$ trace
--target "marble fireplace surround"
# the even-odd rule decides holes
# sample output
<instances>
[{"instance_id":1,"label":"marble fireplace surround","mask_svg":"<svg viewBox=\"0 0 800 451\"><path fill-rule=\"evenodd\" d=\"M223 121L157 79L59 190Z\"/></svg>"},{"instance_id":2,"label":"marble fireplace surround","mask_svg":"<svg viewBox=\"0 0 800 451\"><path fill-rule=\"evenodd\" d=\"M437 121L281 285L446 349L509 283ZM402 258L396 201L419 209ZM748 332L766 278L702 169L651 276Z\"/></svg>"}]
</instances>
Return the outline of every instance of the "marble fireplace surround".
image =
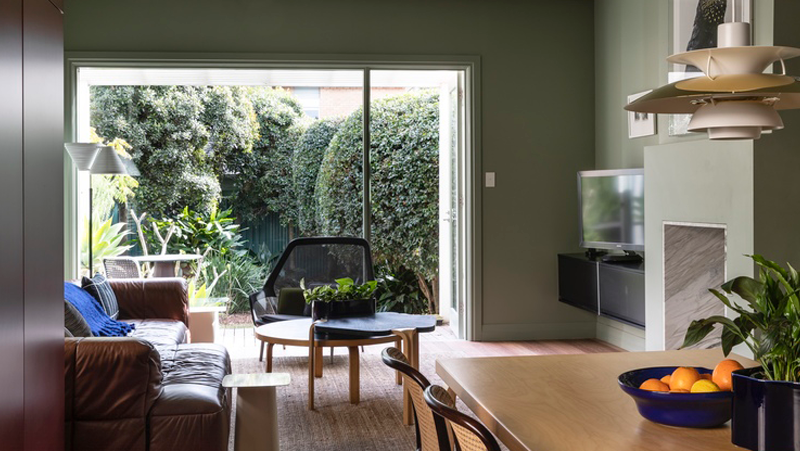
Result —
<instances>
[{"instance_id":1,"label":"marble fireplace surround","mask_svg":"<svg viewBox=\"0 0 800 451\"><path fill-rule=\"evenodd\" d=\"M723 224L693 223L663 221L663 266L664 314L665 349L678 349L682 345L687 328L692 321L714 315L725 315L724 305L709 292L708 288L717 288L727 280L727 227ZM717 330L692 348L709 348L719 345L720 330Z\"/></svg>"}]
</instances>

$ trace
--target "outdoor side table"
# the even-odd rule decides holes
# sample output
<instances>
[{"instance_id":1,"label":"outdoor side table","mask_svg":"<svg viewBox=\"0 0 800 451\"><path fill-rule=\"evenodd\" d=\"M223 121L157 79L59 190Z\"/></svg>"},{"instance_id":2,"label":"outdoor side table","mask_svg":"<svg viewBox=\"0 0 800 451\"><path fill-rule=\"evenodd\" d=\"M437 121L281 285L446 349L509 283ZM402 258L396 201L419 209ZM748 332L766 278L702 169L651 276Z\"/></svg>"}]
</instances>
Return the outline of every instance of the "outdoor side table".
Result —
<instances>
[{"instance_id":1,"label":"outdoor side table","mask_svg":"<svg viewBox=\"0 0 800 451\"><path fill-rule=\"evenodd\" d=\"M279 451L279 442L276 397L276 387L290 385L290 375L286 373L257 373L255 374L233 374L225 376L223 380L223 387L237 388L237 403L235 421L235 434L234 447L235 451Z\"/></svg>"},{"instance_id":2,"label":"outdoor side table","mask_svg":"<svg viewBox=\"0 0 800 451\"><path fill-rule=\"evenodd\" d=\"M220 297L218 298L201 298L190 301L189 311L190 315L189 324L189 329L192 343L211 343L215 342L218 325L218 317L220 312L226 311L227 305L230 301L227 297Z\"/></svg>"},{"instance_id":3,"label":"outdoor side table","mask_svg":"<svg viewBox=\"0 0 800 451\"><path fill-rule=\"evenodd\" d=\"M198 254L165 254L161 255L152 255L131 257L139 263L145 262L149 262L154 264L152 277L175 277L177 276L175 268L177 262L181 262L198 261L202 260L203 256Z\"/></svg>"}]
</instances>

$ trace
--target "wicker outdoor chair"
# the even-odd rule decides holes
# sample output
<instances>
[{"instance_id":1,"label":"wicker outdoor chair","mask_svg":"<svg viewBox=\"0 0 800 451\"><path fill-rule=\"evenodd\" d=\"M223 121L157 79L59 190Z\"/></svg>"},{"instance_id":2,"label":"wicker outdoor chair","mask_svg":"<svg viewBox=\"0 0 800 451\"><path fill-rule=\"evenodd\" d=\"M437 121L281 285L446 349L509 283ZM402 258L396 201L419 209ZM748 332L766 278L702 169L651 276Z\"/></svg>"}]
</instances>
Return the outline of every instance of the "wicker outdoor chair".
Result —
<instances>
[{"instance_id":1,"label":"wicker outdoor chair","mask_svg":"<svg viewBox=\"0 0 800 451\"><path fill-rule=\"evenodd\" d=\"M138 262L134 259L129 257L114 257L112 258L104 258L103 261L106 277L110 279L131 278L142 278Z\"/></svg>"},{"instance_id":2,"label":"wicker outdoor chair","mask_svg":"<svg viewBox=\"0 0 800 451\"><path fill-rule=\"evenodd\" d=\"M404 354L396 346L382 350L382 360L388 366L401 373L404 385L408 387L411 394L414 410L417 451L450 451L451 449L446 423L442 417L435 416L425 401L423 393L425 389L431 385L427 378L410 365Z\"/></svg>"},{"instance_id":3,"label":"wicker outdoor chair","mask_svg":"<svg viewBox=\"0 0 800 451\"><path fill-rule=\"evenodd\" d=\"M437 418L443 418L451 428L454 438L456 451L502 451L499 445L489 430L479 421L454 409L454 401L444 388L436 385L431 385L424 390L424 399Z\"/></svg>"}]
</instances>

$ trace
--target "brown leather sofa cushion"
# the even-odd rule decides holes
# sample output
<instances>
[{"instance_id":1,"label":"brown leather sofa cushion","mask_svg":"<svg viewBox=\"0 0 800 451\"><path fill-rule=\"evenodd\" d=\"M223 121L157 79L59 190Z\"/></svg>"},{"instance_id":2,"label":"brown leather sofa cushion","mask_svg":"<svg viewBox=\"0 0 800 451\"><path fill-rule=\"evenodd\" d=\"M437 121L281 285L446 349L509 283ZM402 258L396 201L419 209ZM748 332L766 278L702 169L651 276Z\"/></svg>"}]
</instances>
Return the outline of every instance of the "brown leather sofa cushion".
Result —
<instances>
[{"instance_id":1,"label":"brown leather sofa cushion","mask_svg":"<svg viewBox=\"0 0 800 451\"><path fill-rule=\"evenodd\" d=\"M231 371L227 350L223 346L212 344L183 344L172 347L158 348L162 360L163 392L153 406L150 423L151 436L150 451L172 451L176 449L207 450L227 450L231 404L230 389L222 388L222 378Z\"/></svg>"},{"instance_id":2,"label":"brown leather sofa cushion","mask_svg":"<svg viewBox=\"0 0 800 451\"><path fill-rule=\"evenodd\" d=\"M130 336L148 341L157 347L172 346L186 342L188 329L184 323L172 320L152 319L126 319L124 321L135 325L135 329L131 332Z\"/></svg>"},{"instance_id":3,"label":"brown leather sofa cushion","mask_svg":"<svg viewBox=\"0 0 800 451\"><path fill-rule=\"evenodd\" d=\"M123 320L140 318L151 319L166 319L179 321L188 326L189 320L188 294L185 280L181 278L153 278L149 279L110 279L109 283L116 296L120 311L119 319Z\"/></svg>"},{"instance_id":4,"label":"brown leather sofa cushion","mask_svg":"<svg viewBox=\"0 0 800 451\"><path fill-rule=\"evenodd\" d=\"M150 343L138 339L127 338L65 338L65 431L65 450L116 449L147 450L146 424L148 414L162 391L159 354Z\"/></svg>"}]
</instances>

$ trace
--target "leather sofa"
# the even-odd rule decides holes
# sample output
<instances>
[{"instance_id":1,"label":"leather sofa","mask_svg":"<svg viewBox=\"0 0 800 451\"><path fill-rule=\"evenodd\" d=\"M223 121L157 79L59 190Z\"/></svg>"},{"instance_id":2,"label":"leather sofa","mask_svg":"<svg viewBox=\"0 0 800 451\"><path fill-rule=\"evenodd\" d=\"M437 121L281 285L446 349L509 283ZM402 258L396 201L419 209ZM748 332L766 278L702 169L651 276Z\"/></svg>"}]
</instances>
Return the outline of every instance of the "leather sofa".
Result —
<instances>
[{"instance_id":1,"label":"leather sofa","mask_svg":"<svg viewBox=\"0 0 800 451\"><path fill-rule=\"evenodd\" d=\"M109 280L120 307L119 319L137 325L130 337L108 338L65 338L65 451L97 450L190 451L227 451L230 426L231 398L230 390L222 387L222 378L231 372L229 355L223 346L212 344L189 344L188 324L189 320L187 289L183 278Z\"/></svg>"}]
</instances>

